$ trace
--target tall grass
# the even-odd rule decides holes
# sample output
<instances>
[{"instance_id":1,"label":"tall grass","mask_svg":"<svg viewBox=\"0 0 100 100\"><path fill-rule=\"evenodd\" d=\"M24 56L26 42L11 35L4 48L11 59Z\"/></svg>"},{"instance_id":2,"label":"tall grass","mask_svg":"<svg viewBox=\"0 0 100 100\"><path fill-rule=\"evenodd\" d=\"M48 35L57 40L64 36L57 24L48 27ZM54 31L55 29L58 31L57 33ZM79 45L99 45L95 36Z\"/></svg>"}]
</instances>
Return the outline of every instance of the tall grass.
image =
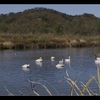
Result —
<instances>
[{"instance_id":1,"label":"tall grass","mask_svg":"<svg viewBox=\"0 0 100 100\"><path fill-rule=\"evenodd\" d=\"M85 96L85 92L86 90L88 94L86 95L92 96L93 95L97 95L97 93L95 93L89 88L89 84L94 80L95 80L95 77L93 76L84 84L85 83L81 82L80 83L82 87L82 90L77 84L77 80L75 80L75 81L70 78L66 70L67 76L68 77L65 77L67 82L71 87L70 92L70 96L73 96L73 92L76 94L74 95L81 96ZM99 78L100 78L100 77L99 76Z\"/></svg>"},{"instance_id":2,"label":"tall grass","mask_svg":"<svg viewBox=\"0 0 100 100\"><path fill-rule=\"evenodd\" d=\"M89 36L73 35L75 36L71 35L66 35L68 34L62 35L49 34L51 33L47 34L44 34L44 33L42 34L0 34L0 49L24 49L31 48L29 49L40 48L58 48L71 47L75 47L90 46L100 46L100 38L99 34L98 36ZM9 43L11 44L8 44Z\"/></svg>"}]
</instances>

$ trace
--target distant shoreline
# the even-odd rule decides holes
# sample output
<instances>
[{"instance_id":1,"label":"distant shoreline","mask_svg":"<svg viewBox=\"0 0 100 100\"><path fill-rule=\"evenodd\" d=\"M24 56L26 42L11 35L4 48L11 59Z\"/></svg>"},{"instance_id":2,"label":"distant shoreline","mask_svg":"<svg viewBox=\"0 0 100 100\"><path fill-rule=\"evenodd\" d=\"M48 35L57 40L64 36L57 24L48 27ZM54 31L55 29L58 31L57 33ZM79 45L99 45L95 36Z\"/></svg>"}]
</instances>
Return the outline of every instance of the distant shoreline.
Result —
<instances>
[{"instance_id":1,"label":"distant shoreline","mask_svg":"<svg viewBox=\"0 0 100 100\"><path fill-rule=\"evenodd\" d=\"M34 34L0 34L0 50L9 49L42 49L55 48L59 48L74 47L83 47L100 46L100 38L99 34L98 36L81 36L65 35L55 35L47 34L43 34L39 36L38 34L36 35L37 34L32 35Z\"/></svg>"}]
</instances>

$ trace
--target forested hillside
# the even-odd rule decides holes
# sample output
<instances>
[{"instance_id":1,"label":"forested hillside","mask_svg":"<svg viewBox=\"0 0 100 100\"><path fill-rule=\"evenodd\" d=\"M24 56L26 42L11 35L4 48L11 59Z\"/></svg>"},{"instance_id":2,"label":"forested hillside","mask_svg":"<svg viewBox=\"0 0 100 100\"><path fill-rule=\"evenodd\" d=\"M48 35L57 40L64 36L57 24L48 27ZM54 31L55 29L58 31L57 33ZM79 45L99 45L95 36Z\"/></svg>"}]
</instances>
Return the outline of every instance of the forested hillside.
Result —
<instances>
[{"instance_id":1,"label":"forested hillside","mask_svg":"<svg viewBox=\"0 0 100 100\"><path fill-rule=\"evenodd\" d=\"M0 34L4 33L19 34L26 34L30 33L35 34L40 34L44 33L49 34L58 34L56 35L68 34L77 35L75 34L86 35L99 35L100 33L100 18L95 17L93 14L89 14L85 13L82 15L76 15L74 16L59 12L52 9L42 8L41 7L39 8L28 9L22 12L15 13L11 12L8 14L1 14L0 17Z\"/></svg>"}]
</instances>

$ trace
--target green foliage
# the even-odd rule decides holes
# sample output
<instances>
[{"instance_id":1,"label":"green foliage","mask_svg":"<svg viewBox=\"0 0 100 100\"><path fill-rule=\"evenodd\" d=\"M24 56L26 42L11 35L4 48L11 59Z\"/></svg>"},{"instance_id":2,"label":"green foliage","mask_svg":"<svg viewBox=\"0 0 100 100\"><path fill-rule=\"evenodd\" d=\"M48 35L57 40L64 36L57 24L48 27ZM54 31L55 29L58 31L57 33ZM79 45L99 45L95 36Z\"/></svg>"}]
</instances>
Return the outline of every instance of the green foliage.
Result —
<instances>
[{"instance_id":1,"label":"green foliage","mask_svg":"<svg viewBox=\"0 0 100 100\"><path fill-rule=\"evenodd\" d=\"M82 91L81 95L85 95L84 94L87 89L89 85L92 81L93 79L94 81L94 76L90 78L84 86L82 90Z\"/></svg>"},{"instance_id":2,"label":"green foliage","mask_svg":"<svg viewBox=\"0 0 100 100\"><path fill-rule=\"evenodd\" d=\"M76 35L74 34L87 35L96 35L100 34L100 18L95 17L93 14L89 14L85 13L82 15L77 15L73 16L63 13L56 11L56 10L39 7L32 9L28 9L22 12L15 13L11 12L8 14L1 14L0 17L0 33L9 33L16 34L14 33L21 34L26 34L30 33L30 32L35 34L40 33L49 33L59 35L65 34L69 34Z\"/></svg>"},{"instance_id":3,"label":"green foliage","mask_svg":"<svg viewBox=\"0 0 100 100\"><path fill-rule=\"evenodd\" d=\"M63 26L61 25L57 25L55 29L56 33L56 34L61 35L62 35L63 31Z\"/></svg>"}]
</instances>

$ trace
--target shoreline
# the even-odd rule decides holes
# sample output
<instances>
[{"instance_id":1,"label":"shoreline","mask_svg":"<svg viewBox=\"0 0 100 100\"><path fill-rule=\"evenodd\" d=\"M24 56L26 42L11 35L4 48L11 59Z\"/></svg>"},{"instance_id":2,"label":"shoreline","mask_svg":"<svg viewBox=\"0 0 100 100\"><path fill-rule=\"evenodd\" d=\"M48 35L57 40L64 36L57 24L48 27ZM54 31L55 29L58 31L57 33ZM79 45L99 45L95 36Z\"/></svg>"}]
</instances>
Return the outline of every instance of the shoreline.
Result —
<instances>
[{"instance_id":1,"label":"shoreline","mask_svg":"<svg viewBox=\"0 0 100 100\"><path fill-rule=\"evenodd\" d=\"M19 49L43 49L56 48L77 47L89 47L94 46L92 47L100 46L100 44L99 39L100 41L100 36L80 36L64 35L61 36L49 34L43 34L39 36L35 34L34 35L32 34L23 34L25 35L21 34L0 34L0 50L9 49L16 49L14 50Z\"/></svg>"}]
</instances>

